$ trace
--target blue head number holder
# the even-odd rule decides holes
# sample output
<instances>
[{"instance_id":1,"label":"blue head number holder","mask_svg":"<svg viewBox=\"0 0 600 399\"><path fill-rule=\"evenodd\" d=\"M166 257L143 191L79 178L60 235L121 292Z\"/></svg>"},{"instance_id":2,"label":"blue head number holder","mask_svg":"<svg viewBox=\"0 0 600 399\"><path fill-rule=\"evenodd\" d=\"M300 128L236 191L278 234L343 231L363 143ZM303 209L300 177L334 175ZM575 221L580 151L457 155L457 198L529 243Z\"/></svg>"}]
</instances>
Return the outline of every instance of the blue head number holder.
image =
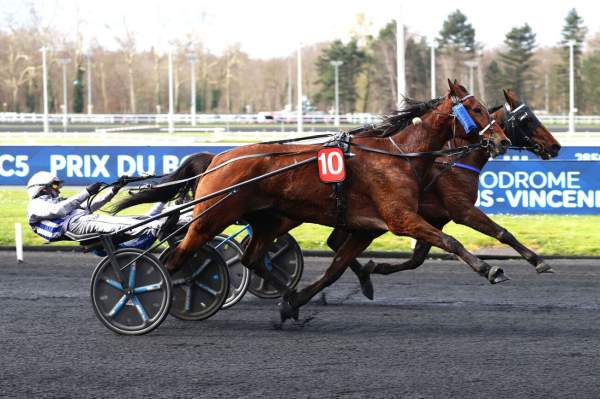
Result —
<instances>
[{"instance_id":1,"label":"blue head number holder","mask_svg":"<svg viewBox=\"0 0 600 399\"><path fill-rule=\"evenodd\" d=\"M455 116L461 124L468 135L478 128L475 123L471 117L462 102L452 106L452 110Z\"/></svg>"}]
</instances>

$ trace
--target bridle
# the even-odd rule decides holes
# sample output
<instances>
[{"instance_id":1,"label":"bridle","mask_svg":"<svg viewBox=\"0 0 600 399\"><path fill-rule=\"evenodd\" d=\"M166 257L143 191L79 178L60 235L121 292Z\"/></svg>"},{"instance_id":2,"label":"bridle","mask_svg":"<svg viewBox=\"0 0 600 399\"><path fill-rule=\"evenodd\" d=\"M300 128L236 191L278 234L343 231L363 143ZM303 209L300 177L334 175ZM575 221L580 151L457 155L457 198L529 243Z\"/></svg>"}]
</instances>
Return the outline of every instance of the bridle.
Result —
<instances>
[{"instance_id":1,"label":"bridle","mask_svg":"<svg viewBox=\"0 0 600 399\"><path fill-rule=\"evenodd\" d=\"M525 103L520 103L513 111L508 103L504 104L505 111L503 114L503 118L504 130L511 141L515 145L510 148L517 149L521 149L530 150L537 153L541 150L541 146L538 144L533 142L532 138L534 130L541 125L541 122Z\"/></svg>"},{"instance_id":2,"label":"bridle","mask_svg":"<svg viewBox=\"0 0 600 399\"><path fill-rule=\"evenodd\" d=\"M452 127L452 140L456 137L455 130L456 132L456 121L458 120L467 135L471 134L477 129L477 125L469 113L463 103L468 99L475 96L473 94L469 94L461 98L454 96L451 97L452 103L452 112L449 114L445 114L438 112L436 113L449 116L453 118ZM481 148L482 148L489 152L493 145L491 138L483 138L483 135L489 130L493 128L493 126L496 122L494 118L488 113L489 117L489 123L478 131L478 136L482 137L480 143Z\"/></svg>"}]
</instances>

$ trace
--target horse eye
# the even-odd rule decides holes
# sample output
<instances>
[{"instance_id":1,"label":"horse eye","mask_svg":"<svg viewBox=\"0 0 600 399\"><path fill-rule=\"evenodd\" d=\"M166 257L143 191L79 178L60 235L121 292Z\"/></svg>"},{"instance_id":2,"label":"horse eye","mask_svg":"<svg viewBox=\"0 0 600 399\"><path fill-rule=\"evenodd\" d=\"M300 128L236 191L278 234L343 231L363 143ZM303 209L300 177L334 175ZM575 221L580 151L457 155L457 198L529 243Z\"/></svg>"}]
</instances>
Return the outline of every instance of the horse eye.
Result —
<instances>
[{"instance_id":1,"label":"horse eye","mask_svg":"<svg viewBox=\"0 0 600 399\"><path fill-rule=\"evenodd\" d=\"M475 108L474 111L475 113L482 114L482 112L481 108Z\"/></svg>"}]
</instances>

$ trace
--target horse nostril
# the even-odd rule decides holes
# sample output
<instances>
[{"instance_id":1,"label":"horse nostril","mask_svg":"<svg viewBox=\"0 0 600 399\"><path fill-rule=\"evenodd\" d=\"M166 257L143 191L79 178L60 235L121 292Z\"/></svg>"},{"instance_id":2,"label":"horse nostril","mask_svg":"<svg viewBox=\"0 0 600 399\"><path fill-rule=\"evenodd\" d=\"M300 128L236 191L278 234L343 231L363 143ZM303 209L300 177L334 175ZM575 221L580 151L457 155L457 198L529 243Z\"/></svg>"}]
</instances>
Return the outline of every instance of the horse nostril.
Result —
<instances>
[{"instance_id":1,"label":"horse nostril","mask_svg":"<svg viewBox=\"0 0 600 399\"><path fill-rule=\"evenodd\" d=\"M501 142L501 146L505 147L509 147L512 144L510 140L508 139L503 139Z\"/></svg>"},{"instance_id":2,"label":"horse nostril","mask_svg":"<svg viewBox=\"0 0 600 399\"><path fill-rule=\"evenodd\" d=\"M561 145L557 144L553 144L551 147L551 151L554 156L556 156L558 155L561 148Z\"/></svg>"}]
</instances>

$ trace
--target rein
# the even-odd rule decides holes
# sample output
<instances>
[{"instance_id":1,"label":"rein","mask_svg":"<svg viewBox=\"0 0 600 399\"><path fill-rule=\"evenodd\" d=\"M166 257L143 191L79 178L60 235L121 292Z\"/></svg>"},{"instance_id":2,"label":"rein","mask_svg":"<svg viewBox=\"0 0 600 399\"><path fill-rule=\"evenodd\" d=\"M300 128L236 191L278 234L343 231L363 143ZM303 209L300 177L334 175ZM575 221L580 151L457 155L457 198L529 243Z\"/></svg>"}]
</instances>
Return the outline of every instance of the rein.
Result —
<instances>
[{"instance_id":1,"label":"rein","mask_svg":"<svg viewBox=\"0 0 600 399\"><path fill-rule=\"evenodd\" d=\"M365 146L351 142L346 142L344 143L364 151L402 158L406 158L410 159L428 157L449 156L467 153L480 148L485 148L485 144L483 143L470 144L465 146L443 150L420 152L414 152L408 153L404 152L400 153L391 152L375 148Z\"/></svg>"},{"instance_id":2,"label":"rein","mask_svg":"<svg viewBox=\"0 0 600 399\"><path fill-rule=\"evenodd\" d=\"M138 187L136 190L143 190L167 187L183 183L197 179L220 169L234 162L246 159L258 158L275 156L296 155L300 155L312 152L315 150L310 150L291 152L279 152L263 153L242 155L228 160L214 167L194 176L182 179L154 185L150 184ZM265 143L257 143L260 144L267 144Z\"/></svg>"},{"instance_id":3,"label":"rein","mask_svg":"<svg viewBox=\"0 0 600 399\"><path fill-rule=\"evenodd\" d=\"M124 176L113 182L109 183L100 182L102 186L96 194L90 195L86 201L86 206L87 210L91 213L91 205L94 201L98 194L108 188L113 187L122 182L124 186L131 183L142 181L155 178L160 178L166 175L146 175L142 176L134 177Z\"/></svg>"}]
</instances>

